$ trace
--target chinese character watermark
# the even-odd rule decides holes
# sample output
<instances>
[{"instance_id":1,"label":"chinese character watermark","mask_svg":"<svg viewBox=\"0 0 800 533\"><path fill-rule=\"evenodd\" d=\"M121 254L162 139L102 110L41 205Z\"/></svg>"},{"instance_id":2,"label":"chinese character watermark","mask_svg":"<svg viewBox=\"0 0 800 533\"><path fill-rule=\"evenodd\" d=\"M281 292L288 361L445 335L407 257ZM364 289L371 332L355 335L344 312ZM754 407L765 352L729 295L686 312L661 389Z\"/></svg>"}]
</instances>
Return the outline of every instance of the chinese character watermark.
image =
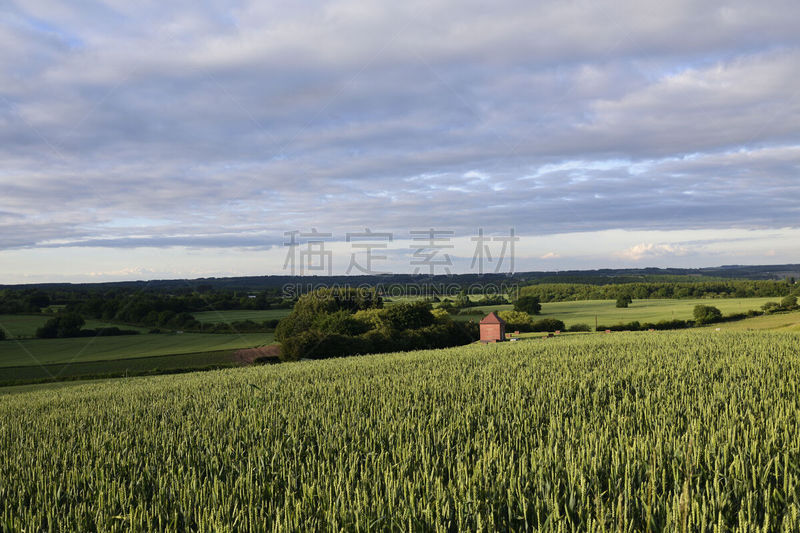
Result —
<instances>
[{"instance_id":1,"label":"chinese character watermark","mask_svg":"<svg viewBox=\"0 0 800 533\"><path fill-rule=\"evenodd\" d=\"M437 259L437 255L441 250L454 248L453 244L442 244L450 242L455 233L454 231L444 230L436 230L432 228L428 230L416 231L410 231L413 241L426 241L426 246L412 245L409 247L415 250L410 265L415 266L414 273L415 275L420 273L422 267L427 267L429 275L435 275L436 266L443 268L447 275L451 275L452 260L449 254L443 253Z\"/></svg>"},{"instance_id":2,"label":"chinese character watermark","mask_svg":"<svg viewBox=\"0 0 800 533\"><path fill-rule=\"evenodd\" d=\"M388 248L388 242L393 241L393 234L389 232L372 232L369 228L365 228L365 232L361 233L346 233L346 241L351 243L352 248L360 250L364 250L365 258L365 264L363 265L358 262L356 252L351 253L351 259L345 274L349 275L354 268L363 273L371 275L390 274L390 272L381 272L373 270L372 264L373 260L385 260L388 258L384 255L373 255L372 249L384 249Z\"/></svg>"},{"instance_id":3,"label":"chinese character watermark","mask_svg":"<svg viewBox=\"0 0 800 533\"><path fill-rule=\"evenodd\" d=\"M325 238L332 238L332 233L326 233L318 232L316 228L312 228L310 233L305 233L298 231L285 232L284 236L289 237L289 242L284 242L284 245L289 247L283 267L285 271L289 267L291 275L303 275L305 271L327 271L327 275L332 275L332 251L325 249ZM305 248L299 250L299 259L297 251L301 244L297 239L306 238Z\"/></svg>"},{"instance_id":4,"label":"chinese character watermark","mask_svg":"<svg viewBox=\"0 0 800 533\"><path fill-rule=\"evenodd\" d=\"M515 271L515 243L521 239L515 235L514 227L510 229L509 236L498 236L492 237L484 236L483 228L479 228L477 236L471 237L471 240L476 243L472 261L470 268L474 269L477 263L479 275L484 273L484 261L490 263L494 263L489 244L491 242L502 242L502 247L496 258L494 273L499 273L507 258L509 262L508 274L513 274Z\"/></svg>"}]
</instances>

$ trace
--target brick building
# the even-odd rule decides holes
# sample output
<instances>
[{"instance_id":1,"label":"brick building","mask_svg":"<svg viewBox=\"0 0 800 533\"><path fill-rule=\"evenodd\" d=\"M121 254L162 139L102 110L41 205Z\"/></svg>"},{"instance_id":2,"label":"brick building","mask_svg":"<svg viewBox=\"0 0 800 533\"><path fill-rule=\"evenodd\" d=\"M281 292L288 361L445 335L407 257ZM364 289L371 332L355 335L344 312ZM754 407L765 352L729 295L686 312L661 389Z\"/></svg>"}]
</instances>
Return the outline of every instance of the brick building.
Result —
<instances>
[{"instance_id":1,"label":"brick building","mask_svg":"<svg viewBox=\"0 0 800 533\"><path fill-rule=\"evenodd\" d=\"M480 341L484 343L505 341L505 323L495 312L491 312L481 320L479 325L480 329Z\"/></svg>"}]
</instances>

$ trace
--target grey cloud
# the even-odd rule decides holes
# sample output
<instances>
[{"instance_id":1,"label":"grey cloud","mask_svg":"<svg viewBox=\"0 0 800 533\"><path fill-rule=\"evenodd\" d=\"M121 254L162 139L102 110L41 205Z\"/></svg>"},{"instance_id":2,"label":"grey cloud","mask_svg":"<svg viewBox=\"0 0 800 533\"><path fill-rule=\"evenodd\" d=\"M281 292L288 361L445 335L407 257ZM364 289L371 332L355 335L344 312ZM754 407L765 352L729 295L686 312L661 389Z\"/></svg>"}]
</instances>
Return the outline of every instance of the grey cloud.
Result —
<instances>
[{"instance_id":1,"label":"grey cloud","mask_svg":"<svg viewBox=\"0 0 800 533\"><path fill-rule=\"evenodd\" d=\"M798 225L798 188L800 96L794 89L800 72L800 40L795 34L800 5L786 1L767 8L750 3L640 2L513 2L487 8L485 3L415 2L371 4L350 0L312 4L239 2L231 7L219 3L119 4L96 2L63 5L34 1L8 8L8 22L0 26L0 201L2 248L93 242L100 246L258 246L263 231L277 241L285 230L315 225L341 232L367 225L406 229L411 225L449 227L465 232L479 226L537 234L619 228L781 227ZM128 218L169 219L171 223L127 227L114 221Z\"/></svg>"}]
</instances>

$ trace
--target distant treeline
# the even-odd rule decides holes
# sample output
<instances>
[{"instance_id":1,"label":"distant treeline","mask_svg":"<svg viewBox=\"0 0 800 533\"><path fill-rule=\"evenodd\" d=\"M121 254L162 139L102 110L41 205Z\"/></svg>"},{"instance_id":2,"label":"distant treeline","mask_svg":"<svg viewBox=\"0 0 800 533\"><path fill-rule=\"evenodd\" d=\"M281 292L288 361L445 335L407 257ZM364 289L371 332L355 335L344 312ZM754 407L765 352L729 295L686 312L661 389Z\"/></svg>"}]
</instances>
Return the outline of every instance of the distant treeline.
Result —
<instances>
[{"instance_id":1,"label":"distant treeline","mask_svg":"<svg viewBox=\"0 0 800 533\"><path fill-rule=\"evenodd\" d=\"M108 320L114 318L124 310L128 315L142 317L151 311L195 312L213 310L259 310L291 307L292 303L282 298L280 290L251 291L216 291L204 286L197 290L186 287L180 290L157 292L149 290L135 290L127 288L107 289L102 290L98 287L82 286L82 289L44 288L9 288L0 290L0 314L29 313L38 313L42 309L52 306L67 307L88 317Z\"/></svg>"},{"instance_id":2,"label":"distant treeline","mask_svg":"<svg viewBox=\"0 0 800 533\"><path fill-rule=\"evenodd\" d=\"M286 285L312 284L318 286L357 286L414 287L455 284L465 288L475 284L479 285L561 283L612 284L639 282L708 281L738 279L765 280L780 280L791 277L800 277L800 265L796 264L746 266L736 265L706 268L651 268L574 270L554 272L534 271L529 272L480 274L474 273L431 276L427 275L397 274L354 276L286 276L282 275L241 277L138 281L83 284L58 283L23 285L0 285L0 289L23 290L37 289L50 293L55 291L66 293L93 291L119 291L167 293L228 291L266 291L278 296Z\"/></svg>"},{"instance_id":3,"label":"distant treeline","mask_svg":"<svg viewBox=\"0 0 800 533\"><path fill-rule=\"evenodd\" d=\"M726 298L767 297L781 297L792 293L796 287L791 281L764 281L742 280L741 281L633 283L597 285L573 283L541 284L527 286L520 289L520 296L536 296L542 302L574 301L581 300L603 300L616 299L627 294L634 299Z\"/></svg>"},{"instance_id":4,"label":"distant treeline","mask_svg":"<svg viewBox=\"0 0 800 533\"><path fill-rule=\"evenodd\" d=\"M207 311L238 310L258 310L291 308L294 302L285 300L274 291L253 292L241 291L211 291L197 292L184 289L178 293L157 293L127 289L106 290L64 291L60 289L23 289L19 290L0 290L0 314L28 314L41 313L59 317L69 316L158 329L194 331L217 333L270 331L276 327L277 319L261 322L243 321L231 324L203 324L194 318L193 313ZM41 336L48 337L80 336L89 335L88 330L71 331L67 334L43 331ZM113 329L99 330L97 335L110 335L121 334ZM125 335L131 332L122 330Z\"/></svg>"},{"instance_id":5,"label":"distant treeline","mask_svg":"<svg viewBox=\"0 0 800 533\"><path fill-rule=\"evenodd\" d=\"M56 306L81 315L87 318L128 322L143 322L149 314L153 313L152 317L161 312L186 313L216 310L259 310L285 308L290 308L294 303L281 298L279 291L262 291L258 292L238 291L193 291L185 289L177 292L156 293L149 291L137 291L129 289L66 291L59 289L6 289L0 291L0 314L29 313L36 313L45 308Z\"/></svg>"}]
</instances>

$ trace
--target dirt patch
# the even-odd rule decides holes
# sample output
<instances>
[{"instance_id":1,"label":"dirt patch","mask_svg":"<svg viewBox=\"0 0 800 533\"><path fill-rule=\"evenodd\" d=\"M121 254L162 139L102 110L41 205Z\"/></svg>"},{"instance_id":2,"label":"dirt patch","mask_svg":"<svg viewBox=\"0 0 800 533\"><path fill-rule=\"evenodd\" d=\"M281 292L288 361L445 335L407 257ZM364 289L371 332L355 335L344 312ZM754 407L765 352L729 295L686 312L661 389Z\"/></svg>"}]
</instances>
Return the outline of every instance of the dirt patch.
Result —
<instances>
[{"instance_id":1,"label":"dirt patch","mask_svg":"<svg viewBox=\"0 0 800 533\"><path fill-rule=\"evenodd\" d=\"M280 346L278 345L269 345L260 347L237 350L234 354L234 361L235 361L241 364L252 364L256 362L279 362Z\"/></svg>"}]
</instances>

